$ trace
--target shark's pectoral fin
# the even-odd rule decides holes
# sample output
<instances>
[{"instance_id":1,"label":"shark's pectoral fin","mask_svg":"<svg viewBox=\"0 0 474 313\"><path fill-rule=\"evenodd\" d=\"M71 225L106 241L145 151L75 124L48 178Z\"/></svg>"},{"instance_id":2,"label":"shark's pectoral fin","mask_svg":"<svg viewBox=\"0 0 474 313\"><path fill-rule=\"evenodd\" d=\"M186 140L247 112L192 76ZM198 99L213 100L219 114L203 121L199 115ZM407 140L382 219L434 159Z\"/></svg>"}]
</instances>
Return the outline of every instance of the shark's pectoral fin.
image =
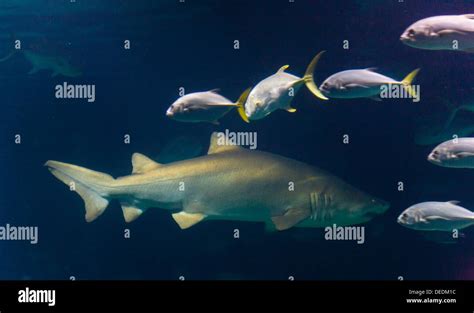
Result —
<instances>
[{"instance_id":1,"label":"shark's pectoral fin","mask_svg":"<svg viewBox=\"0 0 474 313\"><path fill-rule=\"evenodd\" d=\"M143 212L143 210L139 208L132 205L125 204L121 204L122 209L124 218L127 223L131 222L137 219Z\"/></svg>"},{"instance_id":2,"label":"shark's pectoral fin","mask_svg":"<svg viewBox=\"0 0 474 313\"><path fill-rule=\"evenodd\" d=\"M143 155L139 153L134 153L132 156L132 163L133 169L132 174L142 174L156 169L160 167L162 165L158 163Z\"/></svg>"},{"instance_id":3,"label":"shark's pectoral fin","mask_svg":"<svg viewBox=\"0 0 474 313\"><path fill-rule=\"evenodd\" d=\"M279 216L275 216L271 218L277 230L284 230L289 229L310 216L310 211L307 209L292 208L288 210L287 210L284 215Z\"/></svg>"},{"instance_id":4,"label":"shark's pectoral fin","mask_svg":"<svg viewBox=\"0 0 474 313\"><path fill-rule=\"evenodd\" d=\"M180 212L172 214L172 216L175 221L179 226L182 229L186 229L191 227L200 222L207 217L206 215L199 213L187 213L183 211Z\"/></svg>"}]
</instances>

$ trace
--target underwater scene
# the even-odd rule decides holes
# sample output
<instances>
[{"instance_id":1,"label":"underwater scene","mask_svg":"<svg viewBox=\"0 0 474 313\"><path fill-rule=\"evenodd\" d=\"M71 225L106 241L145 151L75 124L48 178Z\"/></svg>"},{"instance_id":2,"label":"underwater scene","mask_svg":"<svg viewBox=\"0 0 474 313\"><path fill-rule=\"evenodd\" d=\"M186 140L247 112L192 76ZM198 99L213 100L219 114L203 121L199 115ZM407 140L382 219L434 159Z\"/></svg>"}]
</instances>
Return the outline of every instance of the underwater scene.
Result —
<instances>
[{"instance_id":1,"label":"underwater scene","mask_svg":"<svg viewBox=\"0 0 474 313\"><path fill-rule=\"evenodd\" d=\"M474 280L474 107L474 1L443 0L47 0L2 0L0 4L0 87L3 109L0 115L0 190L0 280Z\"/></svg>"}]
</instances>

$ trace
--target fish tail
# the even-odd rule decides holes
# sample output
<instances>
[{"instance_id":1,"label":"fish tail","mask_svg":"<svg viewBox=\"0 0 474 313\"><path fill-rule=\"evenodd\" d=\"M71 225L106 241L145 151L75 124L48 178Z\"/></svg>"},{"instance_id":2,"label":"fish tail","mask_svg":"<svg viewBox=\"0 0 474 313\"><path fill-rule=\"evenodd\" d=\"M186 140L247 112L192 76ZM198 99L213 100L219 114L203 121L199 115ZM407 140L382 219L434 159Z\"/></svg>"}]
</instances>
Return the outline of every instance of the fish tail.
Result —
<instances>
[{"instance_id":1,"label":"fish tail","mask_svg":"<svg viewBox=\"0 0 474 313\"><path fill-rule=\"evenodd\" d=\"M251 86L250 88L248 88L241 94L239 98L235 104L237 105L237 110L241 118L247 123L249 123L250 122L245 112L245 108L244 106L246 102L250 92L252 90Z\"/></svg>"},{"instance_id":2,"label":"fish tail","mask_svg":"<svg viewBox=\"0 0 474 313\"><path fill-rule=\"evenodd\" d=\"M110 175L90 170L85 168L70 164L54 161L47 161L45 165L54 176L64 183L69 186L70 190L78 193L82 198L84 200L86 213L85 218L87 222L91 222L101 215L105 210L109 203L111 186L115 179Z\"/></svg>"},{"instance_id":3,"label":"fish tail","mask_svg":"<svg viewBox=\"0 0 474 313\"><path fill-rule=\"evenodd\" d=\"M314 57L308 66L306 71L303 77L303 81L304 81L308 89L318 98L324 100L328 100L328 98L321 92L316 84L315 85L314 78L314 73L313 75L316 66L320 58L325 51L321 51Z\"/></svg>"},{"instance_id":4,"label":"fish tail","mask_svg":"<svg viewBox=\"0 0 474 313\"><path fill-rule=\"evenodd\" d=\"M409 94L414 98L418 98L418 96L412 86L411 86L420 69L418 68L409 73L401 82L404 87Z\"/></svg>"}]
</instances>

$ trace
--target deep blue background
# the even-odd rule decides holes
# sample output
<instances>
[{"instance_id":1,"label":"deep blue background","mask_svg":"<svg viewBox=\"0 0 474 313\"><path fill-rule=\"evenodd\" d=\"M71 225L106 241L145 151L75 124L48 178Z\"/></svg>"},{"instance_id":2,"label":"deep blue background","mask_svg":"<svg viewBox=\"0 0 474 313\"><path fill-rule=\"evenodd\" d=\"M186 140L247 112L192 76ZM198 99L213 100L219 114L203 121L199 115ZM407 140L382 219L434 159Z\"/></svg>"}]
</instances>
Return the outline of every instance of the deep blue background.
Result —
<instances>
[{"instance_id":1,"label":"deep blue background","mask_svg":"<svg viewBox=\"0 0 474 313\"><path fill-rule=\"evenodd\" d=\"M474 64L473 54L417 50L403 45L397 40L405 28L416 20L433 15L474 13L473 1L398 0L376 1L323 0L219 1L169 1L137 0L16 1L8 0L1 3L0 50L6 54L11 48L11 34L22 41L23 47L39 52L66 56L83 69L84 75L78 78L50 77L50 71L28 76L29 64L20 55L0 64L0 118L1 224L39 226L39 245L22 242L0 242L0 279L118 279L176 279L182 275L189 279L286 279L291 275L298 279L398 279L474 279L473 231L466 228L464 242L448 245L427 241L419 233L399 226L395 217L414 202L459 199L466 208L473 208L474 171L435 167L424 160L433 146L417 147L412 138L422 118L445 110L445 102L460 104L473 94ZM205 151L211 131L227 129L258 132L258 148L320 166L357 187L390 202L391 210L366 225L366 244L325 241L323 229L296 229L268 235L258 223L204 222L186 231L180 230L166 211L153 208L132 224L125 224L119 204L114 201L102 217L89 224L85 222L82 200L54 178L43 166L45 160L54 159L121 176L131 173L130 157L134 151L155 157L165 145L178 136L197 136ZM399 79L415 68L420 67L421 103L402 100L335 100L320 102L303 88L294 101L298 113L276 112L263 120L247 125L233 111L221 120L221 126L179 123L165 118L165 110L178 96L178 88L182 86L189 92L219 88L229 99L236 99L243 90L275 72L281 65L290 64L289 72L301 76L311 58L322 49L327 50L315 73L317 83L336 71L353 68L378 67L380 73ZM96 84L96 102L54 99L54 86L62 82ZM351 145L342 144L342 134L350 134ZM14 145L14 134L22 134L22 145ZM131 134L131 145L123 144L123 134ZM397 192L397 181L405 182L405 192ZM123 50L123 42L131 39L132 50ZM123 239L124 228L131 229L131 239ZM233 229L239 227L241 239L233 239ZM342 40L350 40L350 50L342 49ZM240 40L240 50L233 50L233 40Z\"/></svg>"}]
</instances>

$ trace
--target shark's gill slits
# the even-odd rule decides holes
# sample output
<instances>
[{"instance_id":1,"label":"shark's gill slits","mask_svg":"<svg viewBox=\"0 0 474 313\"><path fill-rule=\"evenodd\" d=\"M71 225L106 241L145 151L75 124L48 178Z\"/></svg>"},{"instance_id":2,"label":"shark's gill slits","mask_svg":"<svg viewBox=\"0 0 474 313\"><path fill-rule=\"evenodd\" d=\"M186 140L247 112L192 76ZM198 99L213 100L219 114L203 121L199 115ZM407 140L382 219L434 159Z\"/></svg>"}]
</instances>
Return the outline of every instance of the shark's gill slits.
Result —
<instances>
[{"instance_id":1,"label":"shark's gill slits","mask_svg":"<svg viewBox=\"0 0 474 313\"><path fill-rule=\"evenodd\" d=\"M310 194L311 220L324 222L332 218L332 213L330 209L331 207L331 197L323 193L316 193L314 192Z\"/></svg>"}]
</instances>

